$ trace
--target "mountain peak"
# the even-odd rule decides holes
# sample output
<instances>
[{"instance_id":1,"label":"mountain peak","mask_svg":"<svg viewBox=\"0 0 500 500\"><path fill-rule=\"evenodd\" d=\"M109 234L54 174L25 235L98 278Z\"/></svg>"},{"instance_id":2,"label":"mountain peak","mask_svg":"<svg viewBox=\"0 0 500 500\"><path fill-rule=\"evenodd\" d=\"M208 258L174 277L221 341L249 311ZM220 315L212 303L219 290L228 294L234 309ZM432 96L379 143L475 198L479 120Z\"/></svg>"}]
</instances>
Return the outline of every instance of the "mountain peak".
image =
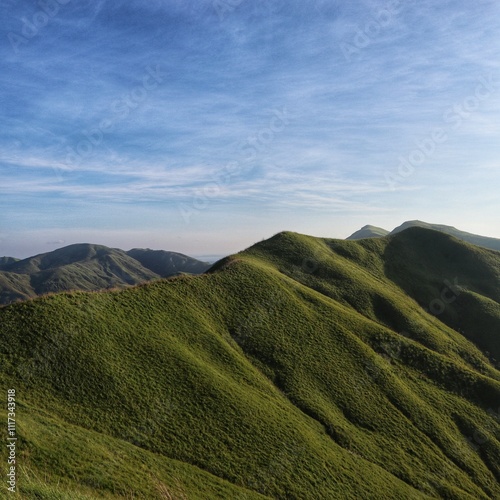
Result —
<instances>
[{"instance_id":1,"label":"mountain peak","mask_svg":"<svg viewBox=\"0 0 500 500\"><path fill-rule=\"evenodd\" d=\"M365 225L359 230L354 233L346 239L350 240L354 240L368 238L376 238L385 236L389 234L389 231L379 227L371 225Z\"/></svg>"},{"instance_id":2,"label":"mountain peak","mask_svg":"<svg viewBox=\"0 0 500 500\"><path fill-rule=\"evenodd\" d=\"M74 290L100 290L112 287L123 287L137 284L152 280L176 275L180 273L201 274L209 268L211 264L174 252L145 249L133 249L128 252L118 249L90 243L76 243L22 260L7 258L0 259L0 304L6 304L18 300L24 300L41 294Z\"/></svg>"},{"instance_id":3,"label":"mountain peak","mask_svg":"<svg viewBox=\"0 0 500 500\"><path fill-rule=\"evenodd\" d=\"M467 242L478 246L495 250L500 251L500 239L482 236L466 232L458 229L452 226L440 224L429 223L419 220L411 220L403 223L390 232L374 226L366 225L345 239L354 240L368 238L376 238L399 233L413 227L418 227L441 232L450 235Z\"/></svg>"}]
</instances>

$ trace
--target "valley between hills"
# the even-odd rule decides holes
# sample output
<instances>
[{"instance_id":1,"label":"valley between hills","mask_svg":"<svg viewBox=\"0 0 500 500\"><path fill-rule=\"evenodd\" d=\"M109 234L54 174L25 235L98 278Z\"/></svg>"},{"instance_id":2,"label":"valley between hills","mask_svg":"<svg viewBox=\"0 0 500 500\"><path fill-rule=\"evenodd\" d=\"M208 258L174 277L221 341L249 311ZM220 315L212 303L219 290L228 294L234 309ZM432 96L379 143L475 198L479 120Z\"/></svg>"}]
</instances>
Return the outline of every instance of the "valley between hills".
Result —
<instances>
[{"instance_id":1,"label":"valley between hills","mask_svg":"<svg viewBox=\"0 0 500 500\"><path fill-rule=\"evenodd\" d=\"M83 253L57 272L42 257L32 262L31 276L51 269L54 284L80 277L82 290L46 289L54 294L38 297L31 277L26 289L11 283L20 296L3 295L4 301L23 300L0 307L0 378L4 393L14 388L16 408L16 471L19 498L68 499L118 498L225 499L491 499L500 498L500 253L431 228L413 226L392 234L352 240L327 239L285 231L201 270L194 261L165 280L138 252L135 256L120 251L108 258L106 247L88 246L72 249ZM118 262L141 284L115 272L115 283L97 281ZM2 261L2 290L11 278L20 262L7 258ZM5 404L0 411L2 421L8 421Z\"/></svg>"}]
</instances>

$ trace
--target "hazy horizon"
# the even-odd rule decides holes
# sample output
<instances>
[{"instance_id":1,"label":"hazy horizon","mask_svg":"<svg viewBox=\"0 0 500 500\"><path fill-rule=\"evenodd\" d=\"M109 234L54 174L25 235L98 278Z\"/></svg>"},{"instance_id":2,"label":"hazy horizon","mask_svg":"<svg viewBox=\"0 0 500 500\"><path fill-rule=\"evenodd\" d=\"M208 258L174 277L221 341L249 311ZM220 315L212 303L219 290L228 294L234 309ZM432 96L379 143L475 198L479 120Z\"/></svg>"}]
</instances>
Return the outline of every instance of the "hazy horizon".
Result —
<instances>
[{"instance_id":1,"label":"hazy horizon","mask_svg":"<svg viewBox=\"0 0 500 500\"><path fill-rule=\"evenodd\" d=\"M228 255L283 230L342 239L368 223L391 230L408 219L453 226L472 233L500 238L498 190L500 113L499 3L494 1L465 2L365 1L348 2L281 0L114 1L94 0L83 3L61 0L33 3L4 0L0 52L0 118L4 127L0 139L1 196L0 255L22 258L80 241L122 248L145 247L175 251L191 255Z\"/></svg>"},{"instance_id":2,"label":"hazy horizon","mask_svg":"<svg viewBox=\"0 0 500 500\"><path fill-rule=\"evenodd\" d=\"M37 240L30 235L24 240L16 241L14 246L22 251L18 255L10 254L0 255L0 257L12 257L22 259L45 253L74 244L91 244L102 245L113 248L119 248L126 251L136 248L147 248L155 250L163 250L176 252L188 255L203 261L214 261L225 256L239 252L260 241L272 237L275 233L266 235L258 240L253 241L249 239L243 242L243 246L237 248L232 241L227 251L220 251L225 247L216 245L204 247L203 241L199 241L194 245L185 249L178 238L172 238L165 246L161 246L161 238L153 239L146 234L127 235L119 237L112 234L104 234L98 235L102 240L96 241L80 239L73 233L68 240L49 241L33 246L33 240ZM311 236L344 239L362 228L359 226L347 234L340 236L333 236L325 234ZM382 227L390 232L404 222L390 227ZM95 231L89 231L88 237L94 236ZM137 244L129 244L135 236ZM143 243L149 240L153 245ZM490 235L477 235L496 238ZM428 220L421 222L433 223ZM292 230L285 228L281 231ZM464 230L459 227L455 229ZM375 226L372 224L364 224L368 225Z\"/></svg>"}]
</instances>

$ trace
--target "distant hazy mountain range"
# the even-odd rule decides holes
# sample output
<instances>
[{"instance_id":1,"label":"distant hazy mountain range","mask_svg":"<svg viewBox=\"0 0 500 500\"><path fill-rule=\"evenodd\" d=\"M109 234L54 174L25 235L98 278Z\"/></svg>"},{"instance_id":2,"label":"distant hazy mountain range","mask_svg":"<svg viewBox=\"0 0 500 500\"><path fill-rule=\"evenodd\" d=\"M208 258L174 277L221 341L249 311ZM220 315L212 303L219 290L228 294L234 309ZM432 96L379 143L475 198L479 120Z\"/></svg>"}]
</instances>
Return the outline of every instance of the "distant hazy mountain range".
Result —
<instances>
[{"instance_id":1,"label":"distant hazy mountain range","mask_svg":"<svg viewBox=\"0 0 500 500\"><path fill-rule=\"evenodd\" d=\"M481 236L459 230L451 226L436 224L432 224L417 220L405 222L390 232L382 228L370 225L365 226L348 237L347 240L356 240L366 238L376 238L396 234L410 227L420 227L439 231L453 236L464 241L483 247L500 251L500 239Z\"/></svg>"},{"instance_id":2,"label":"distant hazy mountain range","mask_svg":"<svg viewBox=\"0 0 500 500\"><path fill-rule=\"evenodd\" d=\"M83 290L90 291L132 285L155 279L172 276L180 273L201 274L211 266L208 262L203 262L179 253L161 250L135 249L128 251L90 244L75 244L60 249L21 260L10 257L0 257L0 304L6 304L18 300L22 300L46 293L73 290Z\"/></svg>"}]
</instances>

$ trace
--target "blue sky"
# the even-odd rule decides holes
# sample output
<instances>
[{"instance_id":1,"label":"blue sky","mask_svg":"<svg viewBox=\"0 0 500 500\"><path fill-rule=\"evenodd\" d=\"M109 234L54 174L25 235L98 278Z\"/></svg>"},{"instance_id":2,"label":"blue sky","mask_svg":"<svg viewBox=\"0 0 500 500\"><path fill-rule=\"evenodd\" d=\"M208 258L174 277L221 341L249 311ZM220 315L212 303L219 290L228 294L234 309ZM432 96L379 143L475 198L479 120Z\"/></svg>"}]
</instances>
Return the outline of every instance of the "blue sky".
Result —
<instances>
[{"instance_id":1,"label":"blue sky","mask_svg":"<svg viewBox=\"0 0 500 500\"><path fill-rule=\"evenodd\" d=\"M139 247L161 248L196 255L232 253L284 229L322 236L343 238L368 223L391 229L410 218L445 224L500 238L498 182L500 175L500 3L496 1L445 1L207 0L42 0L38 2L0 0L3 15L0 21L0 209L0 254L23 257L77 242L91 242L124 248Z\"/></svg>"}]
</instances>

